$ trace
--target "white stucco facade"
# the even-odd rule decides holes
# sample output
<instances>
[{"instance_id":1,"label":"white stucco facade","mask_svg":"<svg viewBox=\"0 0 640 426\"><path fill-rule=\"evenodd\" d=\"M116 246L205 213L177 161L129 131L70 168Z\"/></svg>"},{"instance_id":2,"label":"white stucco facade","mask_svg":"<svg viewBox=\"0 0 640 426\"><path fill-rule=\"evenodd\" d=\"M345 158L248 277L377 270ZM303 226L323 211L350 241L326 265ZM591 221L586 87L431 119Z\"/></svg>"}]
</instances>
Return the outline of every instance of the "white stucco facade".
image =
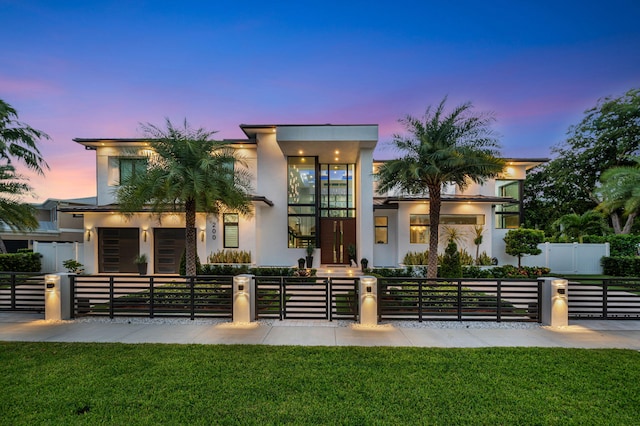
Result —
<instances>
[{"instance_id":1,"label":"white stucco facade","mask_svg":"<svg viewBox=\"0 0 640 426\"><path fill-rule=\"evenodd\" d=\"M393 267L401 264L407 252L420 252L428 249L428 242L415 236L426 229L411 222L429 214L429 197L406 197L396 194L376 193L373 175L377 165L372 156L378 140L378 125L241 125L247 139L228 141L243 160L233 167L244 167L252 176L254 214L240 218L234 228L237 232L237 247L225 247L223 217L199 213L196 220L198 257L205 264L209 255L224 250L251 251L252 263L259 266L295 266L299 258L305 258L307 245L314 248L313 267L348 263L346 245L356 245L356 260L367 258L370 266ZM97 205L76 210L84 214L84 258L86 273L132 272L132 258L143 253L149 258L149 274L172 270L183 249L184 214L138 213L128 217L119 213L114 192L118 186L122 162L146 156L150 149L147 141L140 139L74 139L80 144L96 152L97 176ZM474 225L483 226L484 230L480 252L501 259L501 242L506 230L500 228L506 223L511 226L518 221L514 216L514 206L519 208L518 201L510 195L519 188L527 170L542 160L512 160L508 162L503 176L480 185L471 184L462 192L454 186L445 185L441 212L465 237L461 246L474 256L476 249L471 235ZM306 185L306 202L292 183L293 177ZM495 217L509 213L509 221Z\"/></svg>"}]
</instances>

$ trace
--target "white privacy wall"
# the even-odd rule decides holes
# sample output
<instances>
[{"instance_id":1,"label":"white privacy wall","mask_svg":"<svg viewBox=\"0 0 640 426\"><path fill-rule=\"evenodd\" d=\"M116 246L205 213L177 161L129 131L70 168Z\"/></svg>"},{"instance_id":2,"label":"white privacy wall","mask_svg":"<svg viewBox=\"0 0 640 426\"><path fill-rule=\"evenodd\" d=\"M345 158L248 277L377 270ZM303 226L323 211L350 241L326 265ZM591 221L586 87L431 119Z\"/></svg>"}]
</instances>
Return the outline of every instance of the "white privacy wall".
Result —
<instances>
[{"instance_id":1,"label":"white privacy wall","mask_svg":"<svg viewBox=\"0 0 640 426\"><path fill-rule=\"evenodd\" d=\"M542 266L550 268L552 273L565 274L602 274L601 258L610 255L610 248L608 243L602 244L555 243L544 243L537 246L543 251L540 255L523 257L522 262L522 266ZM514 257L515 262L513 264L517 265L517 258Z\"/></svg>"}]
</instances>

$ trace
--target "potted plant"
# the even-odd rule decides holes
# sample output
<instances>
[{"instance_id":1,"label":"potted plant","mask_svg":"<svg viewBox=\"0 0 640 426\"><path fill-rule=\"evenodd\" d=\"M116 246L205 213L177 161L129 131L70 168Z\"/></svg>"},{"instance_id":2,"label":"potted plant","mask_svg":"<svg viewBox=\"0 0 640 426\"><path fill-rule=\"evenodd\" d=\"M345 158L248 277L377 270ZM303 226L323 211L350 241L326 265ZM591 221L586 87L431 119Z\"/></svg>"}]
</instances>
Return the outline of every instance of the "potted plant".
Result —
<instances>
[{"instance_id":1,"label":"potted plant","mask_svg":"<svg viewBox=\"0 0 640 426\"><path fill-rule=\"evenodd\" d=\"M137 265L138 271L140 275L146 275L147 271L148 262L146 254L142 253L143 254L139 254L134 260L134 263Z\"/></svg>"},{"instance_id":2,"label":"potted plant","mask_svg":"<svg viewBox=\"0 0 640 426\"><path fill-rule=\"evenodd\" d=\"M353 261L356 267L358 264L356 254L356 248L355 244L349 244L347 248L348 254L349 266L351 266Z\"/></svg>"},{"instance_id":3,"label":"potted plant","mask_svg":"<svg viewBox=\"0 0 640 426\"><path fill-rule=\"evenodd\" d=\"M305 267L305 258L302 258L302 257L298 259L298 269L304 269Z\"/></svg>"},{"instance_id":4,"label":"potted plant","mask_svg":"<svg viewBox=\"0 0 640 426\"><path fill-rule=\"evenodd\" d=\"M363 258L360 260L362 271L366 271L364 270L368 269L368 260L367 258Z\"/></svg>"},{"instance_id":5,"label":"potted plant","mask_svg":"<svg viewBox=\"0 0 640 426\"><path fill-rule=\"evenodd\" d=\"M314 248L312 244L309 244L306 248L306 260L307 268L312 268L313 264L313 260Z\"/></svg>"}]
</instances>

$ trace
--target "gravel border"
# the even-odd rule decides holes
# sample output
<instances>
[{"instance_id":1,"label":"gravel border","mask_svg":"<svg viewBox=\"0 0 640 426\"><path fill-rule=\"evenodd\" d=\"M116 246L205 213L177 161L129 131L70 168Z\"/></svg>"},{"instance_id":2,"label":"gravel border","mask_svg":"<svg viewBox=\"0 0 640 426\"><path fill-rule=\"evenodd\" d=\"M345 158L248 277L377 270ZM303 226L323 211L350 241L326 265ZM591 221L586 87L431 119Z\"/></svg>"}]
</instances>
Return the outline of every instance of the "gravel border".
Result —
<instances>
[{"instance_id":1,"label":"gravel border","mask_svg":"<svg viewBox=\"0 0 640 426\"><path fill-rule=\"evenodd\" d=\"M396 321L384 321L378 324L381 326L416 329L537 329L541 327L540 323L524 322L503 322L481 321L405 321L400 320ZM216 325L226 323L232 323L230 319L226 318L197 318L193 320L186 318L156 317L155 318L143 317L116 317L112 319L107 317L81 317L70 321L78 323L99 323L122 324L189 325ZM334 322L336 327L351 327L359 323L347 320L338 320ZM279 319L262 319L256 322L266 326L272 326ZM310 326L317 320L308 320Z\"/></svg>"}]
</instances>

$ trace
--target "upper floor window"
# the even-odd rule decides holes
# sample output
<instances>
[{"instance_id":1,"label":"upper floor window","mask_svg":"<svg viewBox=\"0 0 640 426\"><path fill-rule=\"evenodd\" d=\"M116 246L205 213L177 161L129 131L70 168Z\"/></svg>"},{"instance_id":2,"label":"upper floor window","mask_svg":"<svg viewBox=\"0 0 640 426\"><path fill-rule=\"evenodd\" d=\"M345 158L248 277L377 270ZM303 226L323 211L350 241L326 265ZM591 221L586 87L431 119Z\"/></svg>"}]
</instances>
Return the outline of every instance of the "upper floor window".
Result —
<instances>
[{"instance_id":1,"label":"upper floor window","mask_svg":"<svg viewBox=\"0 0 640 426\"><path fill-rule=\"evenodd\" d=\"M523 188L523 182L519 180L496 180L496 191L498 196L511 198L516 201L510 203L497 205L495 211L496 218L495 222L498 229L509 229L518 228L521 223L521 206L520 202L522 198Z\"/></svg>"},{"instance_id":2,"label":"upper floor window","mask_svg":"<svg viewBox=\"0 0 640 426\"><path fill-rule=\"evenodd\" d=\"M119 158L119 182L123 182L132 177L142 173L146 170L147 166L147 158Z\"/></svg>"}]
</instances>

